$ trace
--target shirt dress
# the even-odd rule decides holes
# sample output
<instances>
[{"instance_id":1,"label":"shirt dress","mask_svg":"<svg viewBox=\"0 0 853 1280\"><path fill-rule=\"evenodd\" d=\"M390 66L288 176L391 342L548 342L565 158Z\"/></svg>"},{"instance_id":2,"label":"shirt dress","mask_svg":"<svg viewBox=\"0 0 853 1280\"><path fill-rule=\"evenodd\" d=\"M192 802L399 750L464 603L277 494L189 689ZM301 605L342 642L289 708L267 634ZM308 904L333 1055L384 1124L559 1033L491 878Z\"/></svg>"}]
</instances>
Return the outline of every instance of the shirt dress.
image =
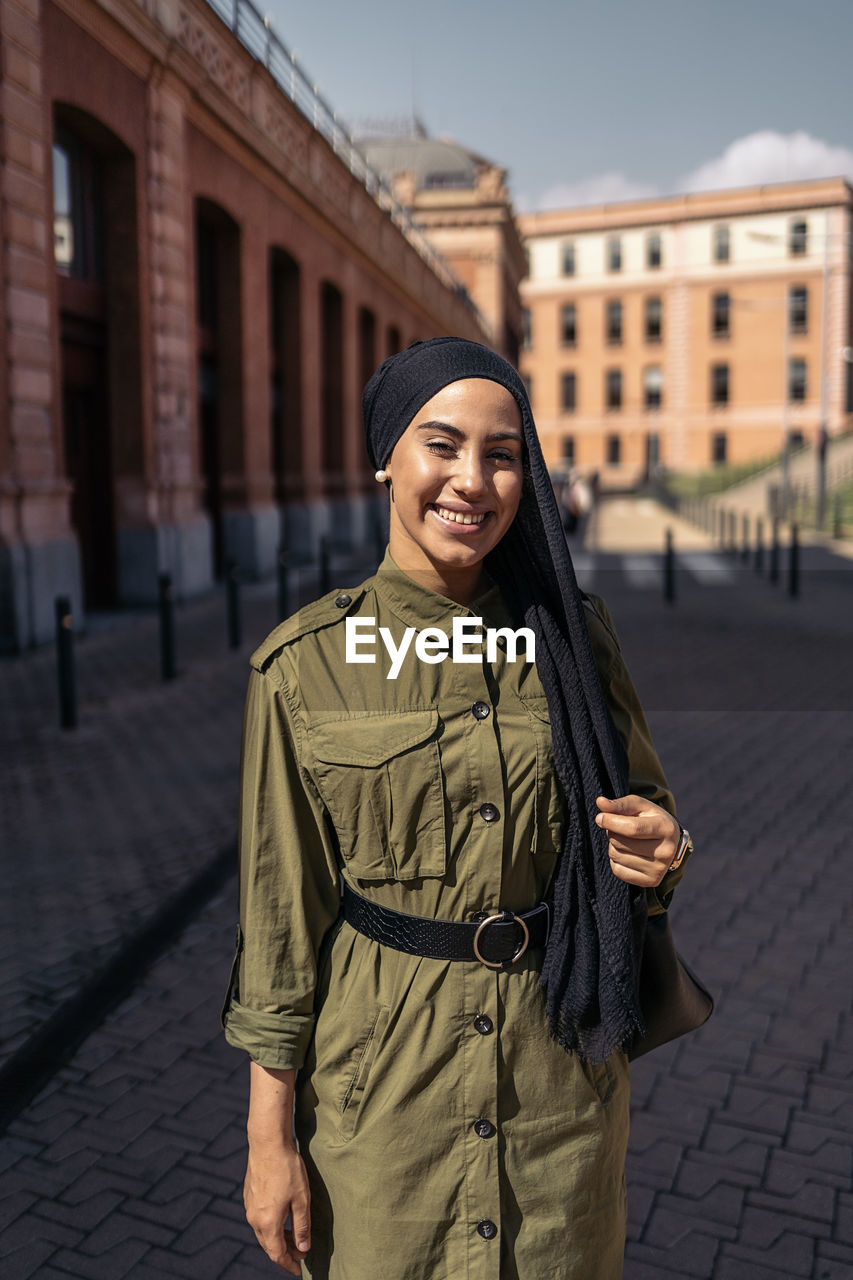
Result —
<instances>
[{"instance_id":1,"label":"shirt dress","mask_svg":"<svg viewBox=\"0 0 853 1280\"><path fill-rule=\"evenodd\" d=\"M486 629L514 626L496 584L465 609L400 571L388 552L375 575L357 587L331 593L284 622L253 655L244 725L240 831L241 902L237 952L223 1018L227 1039L265 1067L298 1068L294 1124L312 1188L312 1248L303 1272L314 1280L610 1280L622 1275L630 1068L622 1052L603 1065L587 1065L550 1039L539 978L543 951L529 950L505 972L471 961L443 961L408 955L371 941L339 919L341 876L361 895L399 912L460 922L506 909L520 914L545 897L568 815L554 774L548 707L535 665L500 636L489 653ZM603 689L628 752L631 790L675 809L604 603L586 596L585 610ZM414 634L429 627L451 636L453 617L482 618L482 640L465 645L464 660L425 660L414 652ZM415 629L396 676L380 628L400 647L408 628ZM649 894L651 911L662 910L683 868ZM358 619L359 647L347 649L346 618Z\"/></svg>"}]
</instances>

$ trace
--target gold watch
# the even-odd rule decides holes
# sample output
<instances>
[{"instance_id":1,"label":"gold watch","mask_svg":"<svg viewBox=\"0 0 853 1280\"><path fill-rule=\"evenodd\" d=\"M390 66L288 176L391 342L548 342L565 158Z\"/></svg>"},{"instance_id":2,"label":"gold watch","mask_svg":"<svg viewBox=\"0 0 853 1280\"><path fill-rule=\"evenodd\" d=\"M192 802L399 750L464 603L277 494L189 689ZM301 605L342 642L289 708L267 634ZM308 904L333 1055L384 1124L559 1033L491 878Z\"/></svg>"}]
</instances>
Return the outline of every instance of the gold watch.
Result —
<instances>
[{"instance_id":1,"label":"gold watch","mask_svg":"<svg viewBox=\"0 0 853 1280\"><path fill-rule=\"evenodd\" d=\"M675 857L668 869L667 873L676 869L681 865L688 851L693 852L693 844L689 833L686 828L680 825L681 834Z\"/></svg>"}]
</instances>

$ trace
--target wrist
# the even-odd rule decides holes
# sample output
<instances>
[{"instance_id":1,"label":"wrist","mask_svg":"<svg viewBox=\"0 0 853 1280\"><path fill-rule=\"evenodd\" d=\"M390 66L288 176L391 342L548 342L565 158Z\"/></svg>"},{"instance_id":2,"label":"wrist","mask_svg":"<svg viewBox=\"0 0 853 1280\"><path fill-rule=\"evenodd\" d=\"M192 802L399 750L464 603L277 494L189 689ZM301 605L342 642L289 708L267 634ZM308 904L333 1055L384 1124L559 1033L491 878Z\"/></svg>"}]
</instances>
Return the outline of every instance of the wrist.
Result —
<instances>
[{"instance_id":1,"label":"wrist","mask_svg":"<svg viewBox=\"0 0 853 1280\"><path fill-rule=\"evenodd\" d=\"M667 874L676 869L681 865L688 853L693 851L693 844L689 832L679 822L679 829L680 833L677 844L675 855L667 870Z\"/></svg>"}]
</instances>

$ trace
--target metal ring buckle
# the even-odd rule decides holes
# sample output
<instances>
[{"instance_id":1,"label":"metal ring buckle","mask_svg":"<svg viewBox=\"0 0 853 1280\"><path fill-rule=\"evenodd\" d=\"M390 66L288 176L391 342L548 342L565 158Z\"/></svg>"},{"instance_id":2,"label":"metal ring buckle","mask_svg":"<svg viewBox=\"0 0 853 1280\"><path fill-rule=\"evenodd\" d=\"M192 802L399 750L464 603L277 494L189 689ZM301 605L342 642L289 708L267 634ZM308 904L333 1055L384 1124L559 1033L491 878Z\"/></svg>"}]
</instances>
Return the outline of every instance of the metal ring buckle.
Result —
<instances>
[{"instance_id":1,"label":"metal ring buckle","mask_svg":"<svg viewBox=\"0 0 853 1280\"><path fill-rule=\"evenodd\" d=\"M529 945L530 937L528 926L521 917L510 912L502 912L488 917L481 922L474 936L473 947L475 957L486 967L493 969L500 969L517 961L524 953ZM490 962L483 957L479 949L479 941L484 929L489 925L498 922L508 923L510 918L522 926L523 934L523 940L519 948L509 960L504 961Z\"/></svg>"}]
</instances>

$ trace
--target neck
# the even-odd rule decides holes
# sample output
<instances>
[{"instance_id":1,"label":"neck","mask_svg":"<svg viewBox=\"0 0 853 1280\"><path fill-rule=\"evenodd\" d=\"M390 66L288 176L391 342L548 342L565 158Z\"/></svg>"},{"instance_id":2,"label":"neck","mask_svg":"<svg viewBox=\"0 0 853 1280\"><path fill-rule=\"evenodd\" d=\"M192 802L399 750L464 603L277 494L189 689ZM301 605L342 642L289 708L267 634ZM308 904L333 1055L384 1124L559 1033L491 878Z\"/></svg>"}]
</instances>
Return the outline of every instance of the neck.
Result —
<instances>
[{"instance_id":1,"label":"neck","mask_svg":"<svg viewBox=\"0 0 853 1280\"><path fill-rule=\"evenodd\" d=\"M469 607L476 598L486 590L490 580L481 562L458 569L444 565L437 565L425 558L415 563L389 541L389 551L398 568L422 585L464 607Z\"/></svg>"}]
</instances>

